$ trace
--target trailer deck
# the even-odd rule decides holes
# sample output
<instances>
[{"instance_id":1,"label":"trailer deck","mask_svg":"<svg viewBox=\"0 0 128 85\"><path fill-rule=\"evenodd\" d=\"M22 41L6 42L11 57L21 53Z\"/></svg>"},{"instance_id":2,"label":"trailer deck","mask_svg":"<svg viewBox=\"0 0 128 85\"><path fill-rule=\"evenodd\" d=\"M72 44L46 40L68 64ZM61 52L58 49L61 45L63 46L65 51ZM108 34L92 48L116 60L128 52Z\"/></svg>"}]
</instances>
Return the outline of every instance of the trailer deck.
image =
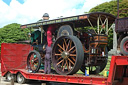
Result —
<instances>
[{"instance_id":1,"label":"trailer deck","mask_svg":"<svg viewBox=\"0 0 128 85\"><path fill-rule=\"evenodd\" d=\"M22 69L19 69L11 71L12 74L15 74L19 72L27 79L40 80L47 81L62 82L69 83L84 84L93 84L106 85L107 81L107 77L99 76L93 76L95 75L91 76L86 76L78 74L72 75L65 75L51 74L37 73L31 73L26 70Z\"/></svg>"},{"instance_id":2,"label":"trailer deck","mask_svg":"<svg viewBox=\"0 0 128 85\"><path fill-rule=\"evenodd\" d=\"M27 55L32 49L30 45L22 44L11 44L3 43L1 48L1 68L2 76L7 76L5 75L9 72L16 75L19 73L23 75L25 79L41 80L44 81L60 82L69 83L81 84L102 85L112 85L116 80L116 84L114 85L127 85L128 77L128 57L126 56L112 56L111 62L110 66L109 75L108 77L98 76L94 75L86 76L80 74L68 75L49 74L45 74L41 72L39 73L30 73L26 68L26 63L25 63L27 59Z\"/></svg>"}]
</instances>

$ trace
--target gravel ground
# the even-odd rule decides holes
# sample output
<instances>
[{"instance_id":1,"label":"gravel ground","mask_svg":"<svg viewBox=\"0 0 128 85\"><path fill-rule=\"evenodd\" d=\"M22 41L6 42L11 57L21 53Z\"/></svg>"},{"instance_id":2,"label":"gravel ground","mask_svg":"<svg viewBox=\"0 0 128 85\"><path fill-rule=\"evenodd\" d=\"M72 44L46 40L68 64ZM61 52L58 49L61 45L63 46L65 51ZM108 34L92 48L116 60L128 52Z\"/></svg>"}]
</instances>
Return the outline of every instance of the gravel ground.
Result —
<instances>
[{"instance_id":1,"label":"gravel ground","mask_svg":"<svg viewBox=\"0 0 128 85\"><path fill-rule=\"evenodd\" d=\"M46 84L39 81L32 80L30 81L29 81L25 84L19 84L15 82L14 85L46 85ZM1 63L0 65L0 85L12 85L11 82L6 81L6 78L1 76Z\"/></svg>"}]
</instances>

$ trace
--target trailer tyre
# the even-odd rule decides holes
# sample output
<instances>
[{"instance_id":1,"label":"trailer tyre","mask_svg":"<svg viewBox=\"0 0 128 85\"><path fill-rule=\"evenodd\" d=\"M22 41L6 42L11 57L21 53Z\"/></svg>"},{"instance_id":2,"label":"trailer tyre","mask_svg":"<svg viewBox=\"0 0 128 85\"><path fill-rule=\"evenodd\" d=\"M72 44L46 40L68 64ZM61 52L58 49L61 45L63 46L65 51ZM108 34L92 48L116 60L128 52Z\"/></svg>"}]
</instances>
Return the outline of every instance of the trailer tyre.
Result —
<instances>
[{"instance_id":1,"label":"trailer tyre","mask_svg":"<svg viewBox=\"0 0 128 85\"><path fill-rule=\"evenodd\" d=\"M127 54L128 56L128 36L124 38L123 38L120 44L120 50L122 54L126 56Z\"/></svg>"},{"instance_id":2,"label":"trailer tyre","mask_svg":"<svg viewBox=\"0 0 128 85\"><path fill-rule=\"evenodd\" d=\"M25 83L26 81L25 77L20 73L18 73L17 76L17 82L21 84Z\"/></svg>"},{"instance_id":3,"label":"trailer tyre","mask_svg":"<svg viewBox=\"0 0 128 85\"><path fill-rule=\"evenodd\" d=\"M13 76L9 71L6 75L6 79L9 83L13 77Z\"/></svg>"}]
</instances>

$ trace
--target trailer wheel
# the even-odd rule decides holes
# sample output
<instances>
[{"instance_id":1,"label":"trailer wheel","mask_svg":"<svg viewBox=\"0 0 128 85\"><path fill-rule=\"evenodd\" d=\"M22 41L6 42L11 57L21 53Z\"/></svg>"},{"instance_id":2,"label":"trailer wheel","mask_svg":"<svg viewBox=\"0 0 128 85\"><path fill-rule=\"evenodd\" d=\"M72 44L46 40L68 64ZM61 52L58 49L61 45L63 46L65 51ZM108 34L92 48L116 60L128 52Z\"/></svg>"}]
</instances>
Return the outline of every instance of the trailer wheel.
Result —
<instances>
[{"instance_id":1,"label":"trailer wheel","mask_svg":"<svg viewBox=\"0 0 128 85\"><path fill-rule=\"evenodd\" d=\"M13 77L13 76L9 71L6 75L6 79L9 83Z\"/></svg>"},{"instance_id":2,"label":"trailer wheel","mask_svg":"<svg viewBox=\"0 0 128 85\"><path fill-rule=\"evenodd\" d=\"M70 74L74 74L75 73L80 69L83 62L82 62L84 58L84 53L82 45L80 41L77 37L73 36L69 35L71 36L62 36L58 38L54 44L52 51L52 62L55 69L58 74L66 75Z\"/></svg>"},{"instance_id":3,"label":"trailer wheel","mask_svg":"<svg viewBox=\"0 0 128 85\"><path fill-rule=\"evenodd\" d=\"M60 27L58 33L57 32L57 37L59 37L63 35L73 35L73 31L71 26L69 25L64 25Z\"/></svg>"},{"instance_id":4,"label":"trailer wheel","mask_svg":"<svg viewBox=\"0 0 128 85\"><path fill-rule=\"evenodd\" d=\"M25 77L20 73L18 73L17 76L17 82L21 84L25 83L26 81Z\"/></svg>"},{"instance_id":5,"label":"trailer wheel","mask_svg":"<svg viewBox=\"0 0 128 85\"><path fill-rule=\"evenodd\" d=\"M123 55L127 56L128 54L128 36L124 37L126 38L123 38L120 44L120 50Z\"/></svg>"},{"instance_id":6,"label":"trailer wheel","mask_svg":"<svg viewBox=\"0 0 128 85\"><path fill-rule=\"evenodd\" d=\"M32 71L33 73L38 72L41 65L41 58L40 53L34 50L30 52L27 59L27 65L28 69Z\"/></svg>"}]
</instances>

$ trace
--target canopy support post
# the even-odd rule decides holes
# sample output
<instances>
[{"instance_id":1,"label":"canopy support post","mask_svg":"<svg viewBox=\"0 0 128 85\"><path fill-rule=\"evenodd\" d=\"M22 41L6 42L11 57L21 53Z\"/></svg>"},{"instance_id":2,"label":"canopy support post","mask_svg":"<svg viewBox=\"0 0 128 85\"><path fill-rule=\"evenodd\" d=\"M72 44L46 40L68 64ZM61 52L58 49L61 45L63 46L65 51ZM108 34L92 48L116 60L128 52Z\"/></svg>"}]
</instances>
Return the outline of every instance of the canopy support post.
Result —
<instances>
[{"instance_id":1,"label":"canopy support post","mask_svg":"<svg viewBox=\"0 0 128 85\"><path fill-rule=\"evenodd\" d=\"M98 16L97 23L97 27L98 29L97 30L99 35L99 17L101 16Z\"/></svg>"},{"instance_id":2,"label":"canopy support post","mask_svg":"<svg viewBox=\"0 0 128 85\"><path fill-rule=\"evenodd\" d=\"M106 20L107 19L106 26L106 30L107 32L108 30L108 18L107 16ZM108 36L108 31L107 33Z\"/></svg>"},{"instance_id":3,"label":"canopy support post","mask_svg":"<svg viewBox=\"0 0 128 85\"><path fill-rule=\"evenodd\" d=\"M87 18L88 21L91 26L93 27L92 23L91 23L90 19Z\"/></svg>"},{"instance_id":4,"label":"canopy support post","mask_svg":"<svg viewBox=\"0 0 128 85\"><path fill-rule=\"evenodd\" d=\"M44 29L43 31L43 26L41 26L41 45L43 41L43 35Z\"/></svg>"}]
</instances>

